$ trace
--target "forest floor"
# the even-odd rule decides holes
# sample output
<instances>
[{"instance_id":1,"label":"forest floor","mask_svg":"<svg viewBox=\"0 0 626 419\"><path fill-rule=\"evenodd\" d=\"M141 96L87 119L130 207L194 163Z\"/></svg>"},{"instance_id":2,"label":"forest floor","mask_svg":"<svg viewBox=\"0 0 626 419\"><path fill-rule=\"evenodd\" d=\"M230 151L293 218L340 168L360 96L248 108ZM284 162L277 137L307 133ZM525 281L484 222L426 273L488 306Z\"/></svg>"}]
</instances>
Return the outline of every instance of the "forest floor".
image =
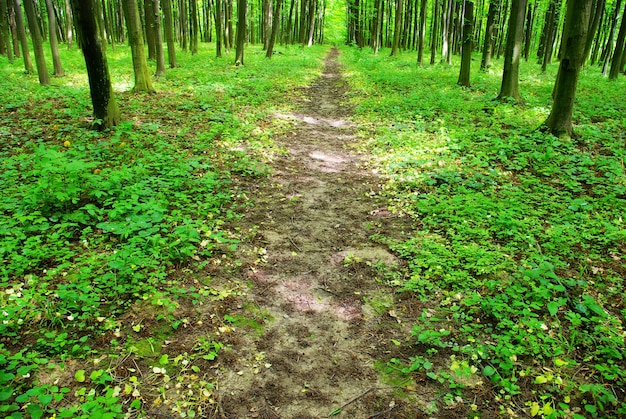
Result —
<instances>
[{"instance_id":1,"label":"forest floor","mask_svg":"<svg viewBox=\"0 0 626 419\"><path fill-rule=\"evenodd\" d=\"M380 381L374 365L382 353L387 357L394 348L393 339L401 340L410 334L410 323L405 324L392 308L393 290L381 282L381 271L398 268L401 262L383 246L374 243L369 237L384 231L386 236L403 236L409 219L394 216L374 198L379 187L379 180L359 155L348 151L347 147L354 138L354 127L349 120L351 109L346 103L346 87L337 58L339 51L333 48L327 57L322 76L304 90L297 112L290 114L275 114L271 118L291 121L293 129L277 141L288 150L272 162L273 172L268 181L248 186L257 203L248 209L240 224L242 230L257 230L254 240L241 246L241 280L254 282L240 307L257 307L264 317L274 319L266 323L262 335L251 334L243 327L223 341L237 347L229 359L228 353L220 354L217 382L218 410L224 417L315 418L338 415L355 418L374 417L415 417L415 409L394 394L395 388Z\"/></svg>"}]
</instances>

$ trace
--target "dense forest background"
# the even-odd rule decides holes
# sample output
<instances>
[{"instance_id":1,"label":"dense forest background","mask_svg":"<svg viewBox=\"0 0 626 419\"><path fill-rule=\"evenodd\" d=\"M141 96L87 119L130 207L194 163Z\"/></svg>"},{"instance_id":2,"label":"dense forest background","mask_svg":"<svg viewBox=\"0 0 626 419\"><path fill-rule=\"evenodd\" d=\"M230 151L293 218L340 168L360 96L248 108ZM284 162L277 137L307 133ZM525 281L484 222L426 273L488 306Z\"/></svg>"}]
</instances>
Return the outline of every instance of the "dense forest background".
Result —
<instances>
[{"instance_id":1,"label":"dense forest background","mask_svg":"<svg viewBox=\"0 0 626 419\"><path fill-rule=\"evenodd\" d=\"M0 0L0 406L1 417L290 417L288 406L301 398L312 406L303 416L388 417L482 417L609 418L626 416L625 303L626 251L626 119L626 4L621 0L392 0L123 0ZM324 283L324 298L360 307L362 318L327 325L312 313L281 312L258 303L272 291L260 278L263 269L320 264L306 258L314 244L294 235L283 239L289 251L277 258L264 222L283 213L282 222L293 226L307 193L281 189L276 177L285 175L282 158L298 155L298 142L335 164L352 159L321 143L323 125L339 131L343 153L355 153L375 181L345 167L332 181L333 200L355 198L344 207L364 210L364 220L350 219L363 244L346 246L350 231L327 233L338 243L337 290ZM316 328L296 336L312 349L303 365L329 361L328 389L361 385L358 377L375 377L365 390L326 399L320 382L302 378L273 345L289 340L282 322L299 320ZM355 346L335 354L334 328L353 330L343 339ZM235 399L231 384L246 379L255 389ZM302 383L279 388L274 370ZM383 261L362 250L376 246L385 248ZM319 86L334 92L332 97L313 96ZM328 179L313 171L292 176ZM342 367L363 361L349 374Z\"/></svg>"}]
</instances>

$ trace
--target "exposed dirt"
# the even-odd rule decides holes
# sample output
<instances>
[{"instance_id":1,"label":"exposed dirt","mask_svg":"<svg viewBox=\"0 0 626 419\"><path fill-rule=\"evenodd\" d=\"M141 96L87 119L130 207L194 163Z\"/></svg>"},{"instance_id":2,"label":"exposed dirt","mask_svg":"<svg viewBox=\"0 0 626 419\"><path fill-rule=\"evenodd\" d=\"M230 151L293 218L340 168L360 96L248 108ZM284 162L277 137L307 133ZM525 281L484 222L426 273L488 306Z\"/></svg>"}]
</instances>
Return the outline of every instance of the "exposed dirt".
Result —
<instances>
[{"instance_id":1,"label":"exposed dirt","mask_svg":"<svg viewBox=\"0 0 626 419\"><path fill-rule=\"evenodd\" d=\"M348 151L346 147L354 138L355 127L350 121L350 107L346 105L347 86L342 78L337 60L338 50L331 50L322 76L306 89L295 113L272 115L275 119L292 121L292 132L279 140L288 151L273 162L273 176L253 191L257 205L249 209L242 222L248 230L254 226L258 233L253 243L246 243L242 248L244 263L242 275L253 284L247 295L248 300L269 318L262 334L247 333L238 344L236 359L217 372L219 413L222 417L311 418L328 417L334 410L341 417L359 418L372 417L386 418L419 417L418 409L389 384L381 382L374 364L376 360L388 357L394 346L391 339L405 339L410 333L392 309L393 291L381 280L381 266L398 267L402 263L384 247L375 244L369 237L377 233L400 237L409 229L408 220L394 216L379 205L374 197L379 188L379 179L365 167L359 156Z\"/></svg>"}]
</instances>

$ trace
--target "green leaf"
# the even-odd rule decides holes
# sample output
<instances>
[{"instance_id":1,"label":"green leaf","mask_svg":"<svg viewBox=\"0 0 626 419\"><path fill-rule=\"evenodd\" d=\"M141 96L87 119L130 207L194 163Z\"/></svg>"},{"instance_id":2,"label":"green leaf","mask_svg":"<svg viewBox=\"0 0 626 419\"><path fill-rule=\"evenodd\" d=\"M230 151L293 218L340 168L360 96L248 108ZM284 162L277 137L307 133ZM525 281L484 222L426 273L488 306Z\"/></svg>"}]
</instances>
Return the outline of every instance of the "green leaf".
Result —
<instances>
[{"instance_id":1,"label":"green leaf","mask_svg":"<svg viewBox=\"0 0 626 419\"><path fill-rule=\"evenodd\" d=\"M331 417L339 415L343 410L342 408L337 408L329 413L328 417Z\"/></svg>"},{"instance_id":2,"label":"green leaf","mask_svg":"<svg viewBox=\"0 0 626 419\"><path fill-rule=\"evenodd\" d=\"M487 377L489 377L495 374L496 372L496 370L492 367L490 366L486 366L483 370L483 374Z\"/></svg>"},{"instance_id":3,"label":"green leaf","mask_svg":"<svg viewBox=\"0 0 626 419\"><path fill-rule=\"evenodd\" d=\"M27 408L26 409L32 419L39 419L43 416L44 412L40 406L36 404L29 404Z\"/></svg>"},{"instance_id":4,"label":"green leaf","mask_svg":"<svg viewBox=\"0 0 626 419\"><path fill-rule=\"evenodd\" d=\"M165 354L160 357L159 362L160 365L168 365L169 363L169 359L167 354Z\"/></svg>"},{"instance_id":5,"label":"green leaf","mask_svg":"<svg viewBox=\"0 0 626 419\"><path fill-rule=\"evenodd\" d=\"M597 409L596 406L588 404L587 403L584 407L586 411L593 414L597 413Z\"/></svg>"},{"instance_id":6,"label":"green leaf","mask_svg":"<svg viewBox=\"0 0 626 419\"><path fill-rule=\"evenodd\" d=\"M1 389L0 390L0 401L4 401L9 399L12 395L14 391L14 389L10 387L6 387Z\"/></svg>"},{"instance_id":7,"label":"green leaf","mask_svg":"<svg viewBox=\"0 0 626 419\"><path fill-rule=\"evenodd\" d=\"M77 370L75 374L75 380L80 383L85 382L86 379L85 370Z\"/></svg>"},{"instance_id":8,"label":"green leaf","mask_svg":"<svg viewBox=\"0 0 626 419\"><path fill-rule=\"evenodd\" d=\"M53 397L52 395L48 394L40 394L38 398L39 398L39 400L43 406L46 406L52 401Z\"/></svg>"},{"instance_id":9,"label":"green leaf","mask_svg":"<svg viewBox=\"0 0 626 419\"><path fill-rule=\"evenodd\" d=\"M560 306L556 301L552 301L547 304L547 306L548 310L551 316L555 316L557 313Z\"/></svg>"}]
</instances>

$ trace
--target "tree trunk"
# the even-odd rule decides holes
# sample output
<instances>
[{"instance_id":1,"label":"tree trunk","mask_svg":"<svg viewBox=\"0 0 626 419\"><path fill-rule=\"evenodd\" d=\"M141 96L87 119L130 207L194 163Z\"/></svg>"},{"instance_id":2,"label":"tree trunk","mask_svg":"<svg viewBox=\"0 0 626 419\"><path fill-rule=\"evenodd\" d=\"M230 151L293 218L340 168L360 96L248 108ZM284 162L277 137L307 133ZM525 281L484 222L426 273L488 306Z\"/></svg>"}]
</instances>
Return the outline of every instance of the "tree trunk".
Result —
<instances>
[{"instance_id":1,"label":"tree trunk","mask_svg":"<svg viewBox=\"0 0 626 419\"><path fill-rule=\"evenodd\" d=\"M392 47L391 56L396 56L398 52L402 28L403 0L396 0L396 5L394 27L394 31Z\"/></svg>"},{"instance_id":2,"label":"tree trunk","mask_svg":"<svg viewBox=\"0 0 626 419\"><path fill-rule=\"evenodd\" d=\"M585 46L584 57L585 63L589 58L593 43L597 33L604 13L605 7L605 0L595 0L592 9L592 14L589 31L587 39Z\"/></svg>"},{"instance_id":3,"label":"tree trunk","mask_svg":"<svg viewBox=\"0 0 626 419\"><path fill-rule=\"evenodd\" d=\"M188 50L189 30L188 13L187 0L179 0L179 8L178 10L179 14L180 44L180 48L184 51Z\"/></svg>"},{"instance_id":4,"label":"tree trunk","mask_svg":"<svg viewBox=\"0 0 626 419\"><path fill-rule=\"evenodd\" d=\"M8 12L8 17L9 27L11 28L11 32L13 44L13 50L15 57L21 57L20 48L20 42L16 20L15 9L15 2L12 0L7 0ZM23 26L23 19L22 24Z\"/></svg>"},{"instance_id":5,"label":"tree trunk","mask_svg":"<svg viewBox=\"0 0 626 419\"><path fill-rule=\"evenodd\" d=\"M216 43L216 57L221 59L222 55L222 31L223 33L222 25L222 21L223 21L221 4L222 0L215 0L214 19L215 23Z\"/></svg>"},{"instance_id":6,"label":"tree trunk","mask_svg":"<svg viewBox=\"0 0 626 419\"><path fill-rule=\"evenodd\" d=\"M169 67L173 68L177 67L174 36L173 18L172 13L171 0L162 0L163 9L164 15L164 30L168 53L168 59Z\"/></svg>"},{"instance_id":7,"label":"tree trunk","mask_svg":"<svg viewBox=\"0 0 626 419\"><path fill-rule=\"evenodd\" d=\"M247 0L238 0L237 5L237 25L236 44L235 65L244 65L244 50L246 31L246 24L247 4Z\"/></svg>"},{"instance_id":8,"label":"tree trunk","mask_svg":"<svg viewBox=\"0 0 626 419\"><path fill-rule=\"evenodd\" d=\"M537 5L530 4L527 12L526 21L526 25L525 30L523 56L525 61L527 61L530 54L530 50L532 41L533 28L534 24L534 18L536 11Z\"/></svg>"},{"instance_id":9,"label":"tree trunk","mask_svg":"<svg viewBox=\"0 0 626 419\"><path fill-rule=\"evenodd\" d=\"M471 1L465 1L465 9L463 19L463 30L462 57L459 78L457 84L464 87L470 87L470 79L471 57L473 49L473 25L474 17L473 13L474 5Z\"/></svg>"},{"instance_id":10,"label":"tree trunk","mask_svg":"<svg viewBox=\"0 0 626 419\"><path fill-rule=\"evenodd\" d=\"M51 0L45 0L48 15L49 29L49 37L50 41L51 53L53 58L54 76L59 77L64 76L64 72L61 64L58 46L57 33L57 22L54 7Z\"/></svg>"},{"instance_id":11,"label":"tree trunk","mask_svg":"<svg viewBox=\"0 0 626 419\"><path fill-rule=\"evenodd\" d=\"M379 40L380 42L380 25L382 22L382 15L381 0L374 0L374 12L371 30L371 36L372 38L371 43L374 54L377 56L380 45Z\"/></svg>"},{"instance_id":12,"label":"tree trunk","mask_svg":"<svg viewBox=\"0 0 626 419\"><path fill-rule=\"evenodd\" d=\"M14 4L14 8L16 25L18 33L20 40L25 70L28 73L32 73L35 71L30 57L28 46L28 40L26 34L20 0L15 0Z\"/></svg>"},{"instance_id":13,"label":"tree trunk","mask_svg":"<svg viewBox=\"0 0 626 419\"><path fill-rule=\"evenodd\" d=\"M307 46L313 46L313 41L315 25L315 18L316 14L317 0L309 0L309 13L308 29Z\"/></svg>"},{"instance_id":14,"label":"tree trunk","mask_svg":"<svg viewBox=\"0 0 626 419\"><path fill-rule=\"evenodd\" d=\"M166 76L164 53L162 36L161 25L161 19L160 0L152 0L153 12L154 19L155 39L156 67L156 71L155 76L158 80L158 78Z\"/></svg>"},{"instance_id":15,"label":"tree trunk","mask_svg":"<svg viewBox=\"0 0 626 419\"><path fill-rule=\"evenodd\" d=\"M12 41L10 33L9 21L8 16L8 7L7 0L0 0L0 38L2 38L4 45L4 52L7 56L9 62L13 62L13 54Z\"/></svg>"},{"instance_id":16,"label":"tree trunk","mask_svg":"<svg viewBox=\"0 0 626 419\"><path fill-rule=\"evenodd\" d=\"M584 60L584 54L591 12L591 0L570 0L568 3L566 20L569 22L564 30L562 55L556 82L554 100L550 114L542 126L544 130L558 136L564 134L573 137L572 117L576 88L580 71Z\"/></svg>"},{"instance_id":17,"label":"tree trunk","mask_svg":"<svg viewBox=\"0 0 626 419\"><path fill-rule=\"evenodd\" d=\"M611 61L611 65L609 75L609 80L616 80L618 77L623 65L624 50L626 41L626 7L625 7L614 51L613 57Z\"/></svg>"},{"instance_id":18,"label":"tree trunk","mask_svg":"<svg viewBox=\"0 0 626 419\"><path fill-rule=\"evenodd\" d=\"M481 65L480 69L484 71L488 69L491 65L491 59L494 43L494 36L496 24L496 20L500 6L500 0L492 0L489 6L482 53Z\"/></svg>"},{"instance_id":19,"label":"tree trunk","mask_svg":"<svg viewBox=\"0 0 626 419\"><path fill-rule=\"evenodd\" d=\"M123 0L124 12L128 33L129 40L131 48L132 59L135 78L135 85L133 89L134 92L139 92L154 93L155 91L153 87L146 59L142 34L141 22L138 7L137 0Z\"/></svg>"},{"instance_id":20,"label":"tree trunk","mask_svg":"<svg viewBox=\"0 0 626 419\"><path fill-rule=\"evenodd\" d=\"M190 0L189 6L190 24L190 48L192 55L198 54L199 30L199 26L198 15L197 4L196 0Z\"/></svg>"},{"instance_id":21,"label":"tree trunk","mask_svg":"<svg viewBox=\"0 0 626 419\"><path fill-rule=\"evenodd\" d=\"M433 11L433 28L431 32L431 52L430 63L431 65L435 64L436 53L437 45L437 38L439 30L439 16L440 0L435 0Z\"/></svg>"},{"instance_id":22,"label":"tree trunk","mask_svg":"<svg viewBox=\"0 0 626 419\"><path fill-rule=\"evenodd\" d=\"M94 13L94 0L72 0L73 12L76 20L78 37L85 58L95 119L93 126L99 130L116 126L120 119L120 113L115 98L110 79L106 56L99 34Z\"/></svg>"},{"instance_id":23,"label":"tree trunk","mask_svg":"<svg viewBox=\"0 0 626 419\"><path fill-rule=\"evenodd\" d=\"M523 35L525 12L527 0L512 0L511 11L507 36L507 40L505 52L502 82L500 92L497 99L502 101L512 99L518 104L523 103L519 91L519 76L520 52Z\"/></svg>"},{"instance_id":24,"label":"tree trunk","mask_svg":"<svg viewBox=\"0 0 626 419\"><path fill-rule=\"evenodd\" d=\"M611 21L611 27L607 41L601 55L600 61L603 63L602 73L606 76L608 75L608 70L612 55L615 32L616 31L618 19L621 8L621 0L616 0L615 7Z\"/></svg>"},{"instance_id":25,"label":"tree trunk","mask_svg":"<svg viewBox=\"0 0 626 419\"><path fill-rule=\"evenodd\" d=\"M546 72L547 65L551 64L554 46L558 28L561 5L561 0L553 0L549 7L549 11L547 18L544 42L544 47L542 63L542 72Z\"/></svg>"},{"instance_id":26,"label":"tree trunk","mask_svg":"<svg viewBox=\"0 0 626 419\"><path fill-rule=\"evenodd\" d=\"M145 38L148 49L148 60L156 60L156 37L155 18L153 0L144 0L144 8L145 30Z\"/></svg>"},{"instance_id":27,"label":"tree trunk","mask_svg":"<svg viewBox=\"0 0 626 419\"><path fill-rule=\"evenodd\" d=\"M65 5L66 33L66 37L67 45L68 49L71 49L73 42L73 23L72 10L70 4L70 0L65 0Z\"/></svg>"},{"instance_id":28,"label":"tree trunk","mask_svg":"<svg viewBox=\"0 0 626 419\"><path fill-rule=\"evenodd\" d=\"M46 65L41 32L33 0L24 0L24 4L29 28L31 35L34 50L38 76L40 84L45 85L49 84L50 81Z\"/></svg>"},{"instance_id":29,"label":"tree trunk","mask_svg":"<svg viewBox=\"0 0 626 419\"><path fill-rule=\"evenodd\" d=\"M425 37L426 31L426 22L427 4L428 0L421 0L420 6L420 10L418 32L418 55L417 62L419 66L423 66L424 64Z\"/></svg>"},{"instance_id":30,"label":"tree trunk","mask_svg":"<svg viewBox=\"0 0 626 419\"><path fill-rule=\"evenodd\" d=\"M274 6L273 11L271 32L268 44L267 45L266 57L271 59L273 52L275 42L280 24L280 11L282 4L282 0L274 0Z\"/></svg>"}]
</instances>

